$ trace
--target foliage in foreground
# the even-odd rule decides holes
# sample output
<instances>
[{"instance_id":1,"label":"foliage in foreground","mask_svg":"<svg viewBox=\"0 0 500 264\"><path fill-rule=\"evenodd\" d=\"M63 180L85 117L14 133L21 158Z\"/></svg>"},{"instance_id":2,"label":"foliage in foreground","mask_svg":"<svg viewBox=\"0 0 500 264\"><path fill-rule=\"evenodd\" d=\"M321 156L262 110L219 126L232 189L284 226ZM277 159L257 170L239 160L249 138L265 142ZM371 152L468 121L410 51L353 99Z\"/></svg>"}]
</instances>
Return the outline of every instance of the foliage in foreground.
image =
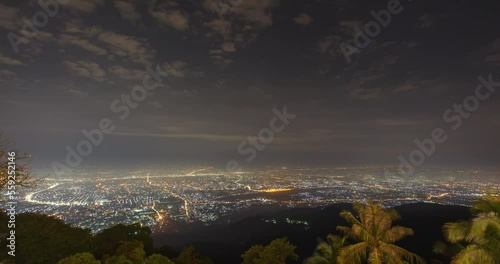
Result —
<instances>
[{"instance_id":1,"label":"foliage in foreground","mask_svg":"<svg viewBox=\"0 0 500 264\"><path fill-rule=\"evenodd\" d=\"M213 264L209 257L201 256L192 246L188 246L183 249L175 260L175 264Z\"/></svg>"},{"instance_id":2,"label":"foliage in foreground","mask_svg":"<svg viewBox=\"0 0 500 264\"><path fill-rule=\"evenodd\" d=\"M351 226L340 226L336 228L351 240L357 243L341 248L339 254L338 259L338 263L347 263L351 264L362 263L376 264L387 263L425 263L424 259L394 244L398 241L406 237L414 234L412 229L400 226L392 226L394 221L401 218L395 209L387 209L368 201L368 205L363 205L358 203L354 205L355 214L348 211L344 211L340 214Z\"/></svg>"},{"instance_id":3,"label":"foliage in foreground","mask_svg":"<svg viewBox=\"0 0 500 264\"><path fill-rule=\"evenodd\" d=\"M472 210L474 214L474 218L469 221L460 221L448 223L443 227L443 233L445 238L448 243L442 242L437 242L434 246L434 252L451 257L451 264L468 264L472 263L491 264L496 264L500 263L500 197L490 194L476 202Z\"/></svg>"},{"instance_id":4,"label":"foliage in foreground","mask_svg":"<svg viewBox=\"0 0 500 264\"><path fill-rule=\"evenodd\" d=\"M328 234L326 242L322 240L318 242L314 254L310 258L306 259L304 264L337 264L340 250L344 247L348 245L347 237L343 237L332 235L334 234Z\"/></svg>"},{"instance_id":5,"label":"foliage in foreground","mask_svg":"<svg viewBox=\"0 0 500 264\"><path fill-rule=\"evenodd\" d=\"M95 259L93 255L91 253L85 252L87 253L78 253L74 255L67 257L59 261L58 264L100 264L101 262Z\"/></svg>"},{"instance_id":6,"label":"foliage in foreground","mask_svg":"<svg viewBox=\"0 0 500 264\"><path fill-rule=\"evenodd\" d=\"M44 215L28 213L16 215L16 225L23 228L16 228L16 255L15 259L7 254L6 250L1 251L0 263L16 263L33 264L37 263L52 264L139 264L172 264L175 262L159 254L155 254L149 229L138 224L126 225L118 225L105 230L93 237L90 230L73 227L59 219ZM209 264L213 263L207 258L200 255L193 248L179 252L179 264L187 263L192 264ZM7 224L8 216L0 211L0 226L0 233L8 233ZM182 262L182 258L189 259L201 259L205 262ZM6 248L7 240L1 239L0 244L1 248ZM147 254L147 247L151 248L152 254Z\"/></svg>"},{"instance_id":7,"label":"foliage in foreground","mask_svg":"<svg viewBox=\"0 0 500 264\"><path fill-rule=\"evenodd\" d=\"M102 232L95 235L95 243L96 247L95 254L97 258L106 260L109 257L118 254L117 250L124 241L131 241L133 240L142 242L145 251L147 255L153 253L154 249L153 244L153 240L151 236L151 231L148 227L144 227L139 224L135 224L127 225L120 224L104 230Z\"/></svg>"},{"instance_id":8,"label":"foliage in foreground","mask_svg":"<svg viewBox=\"0 0 500 264\"><path fill-rule=\"evenodd\" d=\"M27 214L21 214L16 216L16 259L17 263L53 263L65 257L82 252L89 252L93 251L94 245L92 236L90 230L85 229L75 228L65 223L61 220L43 215L29 213ZM8 233L6 221L8 216L5 214L0 214L0 233ZM1 259L8 259L7 250L1 250ZM6 249L6 240L2 239L0 246Z\"/></svg>"},{"instance_id":9,"label":"foliage in foreground","mask_svg":"<svg viewBox=\"0 0 500 264\"><path fill-rule=\"evenodd\" d=\"M261 245L254 245L244 253L240 256L243 258L243 264L277 264L286 263L287 260L298 260L298 255L294 252L296 247L289 242L286 238L280 238L274 240L269 244L265 246Z\"/></svg>"}]
</instances>

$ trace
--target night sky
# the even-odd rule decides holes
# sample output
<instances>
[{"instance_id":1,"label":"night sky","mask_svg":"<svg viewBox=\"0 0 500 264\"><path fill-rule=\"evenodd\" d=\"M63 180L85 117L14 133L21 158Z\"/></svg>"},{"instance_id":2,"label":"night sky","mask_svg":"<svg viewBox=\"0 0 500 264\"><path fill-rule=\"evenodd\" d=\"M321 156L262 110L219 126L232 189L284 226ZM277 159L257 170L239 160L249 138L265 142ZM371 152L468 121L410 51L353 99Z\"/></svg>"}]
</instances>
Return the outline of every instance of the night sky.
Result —
<instances>
[{"instance_id":1,"label":"night sky","mask_svg":"<svg viewBox=\"0 0 500 264\"><path fill-rule=\"evenodd\" d=\"M64 163L68 145L74 148L85 137L81 131L98 128L101 119L108 117L116 128L103 139L82 162L82 166L98 164L131 166L181 164L210 164L224 168L228 160L237 160L245 167L267 164L284 165L399 164L398 155L407 157L416 147L414 140L430 138L435 128L442 128L448 136L447 141L436 146L436 153L426 159L426 165L494 166L499 160L500 108L498 91L482 101L457 130L451 129L456 122L446 122L442 115L455 104L463 104L466 97L473 96L480 82L478 76L500 82L500 3L496 1L400 1L400 13L391 15L391 21L372 38L368 46L351 55L349 64L342 51L342 43L354 46L355 28L364 30L367 23L375 20L370 11L388 10L388 3L395 1L324 0L308 1L253 0L231 1L234 7L216 12L213 0L73 0L59 7L42 27L35 27L39 32L30 35L21 28L43 9L35 0L2 0L0 4L0 112L0 130L15 141L18 149L32 154L35 166L50 168L53 161ZM239 144L268 126L274 110L284 111L297 116L249 163L238 151ZM121 121L122 112L113 112L111 105L143 82L149 64L164 74L161 86L148 93L146 98ZM18 53L10 43L14 35L22 37L17 43Z\"/></svg>"}]
</instances>

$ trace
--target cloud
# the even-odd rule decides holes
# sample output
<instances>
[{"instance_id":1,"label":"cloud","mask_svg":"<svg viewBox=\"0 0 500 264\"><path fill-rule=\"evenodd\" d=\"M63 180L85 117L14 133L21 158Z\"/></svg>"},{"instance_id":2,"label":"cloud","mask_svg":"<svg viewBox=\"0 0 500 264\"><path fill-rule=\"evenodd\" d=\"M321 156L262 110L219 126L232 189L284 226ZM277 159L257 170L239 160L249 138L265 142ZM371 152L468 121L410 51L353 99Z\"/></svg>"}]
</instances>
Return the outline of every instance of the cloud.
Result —
<instances>
[{"instance_id":1,"label":"cloud","mask_svg":"<svg viewBox=\"0 0 500 264\"><path fill-rule=\"evenodd\" d=\"M421 44L415 41L406 41L405 40L404 45L406 45L407 48L412 48L416 47L420 45Z\"/></svg>"},{"instance_id":2,"label":"cloud","mask_svg":"<svg viewBox=\"0 0 500 264\"><path fill-rule=\"evenodd\" d=\"M24 64L20 61L16 59L5 56L1 54L0 55L0 64L13 65L22 65Z\"/></svg>"},{"instance_id":3,"label":"cloud","mask_svg":"<svg viewBox=\"0 0 500 264\"><path fill-rule=\"evenodd\" d=\"M122 66L117 65L108 69L109 72L122 79L127 80L142 80L147 73L146 71L134 69L128 69Z\"/></svg>"},{"instance_id":4,"label":"cloud","mask_svg":"<svg viewBox=\"0 0 500 264\"><path fill-rule=\"evenodd\" d=\"M231 142L244 140L245 136L243 135L228 135L201 133L179 134L172 134L160 133L138 132L114 132L113 135L131 136L142 137L153 137L166 138L189 139L197 139L211 141L226 141Z\"/></svg>"},{"instance_id":5,"label":"cloud","mask_svg":"<svg viewBox=\"0 0 500 264\"><path fill-rule=\"evenodd\" d=\"M318 43L318 48L320 52L324 54L327 53L335 57L339 55L344 53L340 48L340 44L346 39L351 41L355 34L356 34L354 28L357 27L363 28L363 22L355 20L342 20L337 23L337 27L334 28L334 32L330 34L323 36ZM352 46L355 50L359 51L358 47Z\"/></svg>"},{"instance_id":6,"label":"cloud","mask_svg":"<svg viewBox=\"0 0 500 264\"><path fill-rule=\"evenodd\" d=\"M354 20L344 20L338 22L338 31L339 31L346 35L351 37L355 37L356 33L355 29L356 27L361 29L364 28L364 24L362 21Z\"/></svg>"},{"instance_id":7,"label":"cloud","mask_svg":"<svg viewBox=\"0 0 500 264\"><path fill-rule=\"evenodd\" d=\"M345 43L350 44L349 50L351 48L354 54L361 52L361 50L353 43L356 33L355 27L360 29L364 28L363 22L356 20L342 20L337 23L337 25L330 34L322 36L318 42L318 50L323 54L329 53L332 57L343 56L344 52L341 47L340 43ZM404 47L409 48L419 47L420 43L415 41L393 41L372 39L367 47L363 48L363 53L374 52L383 49Z\"/></svg>"},{"instance_id":8,"label":"cloud","mask_svg":"<svg viewBox=\"0 0 500 264\"><path fill-rule=\"evenodd\" d=\"M207 76L206 75L204 71L191 71L190 73L190 77L191 76L195 78L199 78Z\"/></svg>"},{"instance_id":9,"label":"cloud","mask_svg":"<svg viewBox=\"0 0 500 264\"><path fill-rule=\"evenodd\" d=\"M242 1L238 1L238 4L234 4L225 11L223 15L225 21L231 21L231 23L238 21L242 22L246 24L250 24L255 26L259 28L264 28L268 27L272 25L272 11L279 6L280 0L244 0ZM207 13L213 16L215 15L214 19L220 20L216 14L215 7L216 2L209 0L203 0L202 5Z\"/></svg>"},{"instance_id":10,"label":"cloud","mask_svg":"<svg viewBox=\"0 0 500 264\"><path fill-rule=\"evenodd\" d=\"M105 71L101 68L99 64L93 62L85 61L69 62L71 61L64 61L63 63L69 71L76 75L89 78L98 81L102 81L106 75Z\"/></svg>"},{"instance_id":11,"label":"cloud","mask_svg":"<svg viewBox=\"0 0 500 264\"><path fill-rule=\"evenodd\" d=\"M228 65L232 63L232 60L224 58L224 51L221 49L217 49L215 50L210 50L209 53L210 57L212 60L214 64L221 65ZM227 53L227 48L229 47L226 47L226 51Z\"/></svg>"},{"instance_id":12,"label":"cloud","mask_svg":"<svg viewBox=\"0 0 500 264\"><path fill-rule=\"evenodd\" d=\"M134 10L136 9L135 5L133 1L128 0L115 0L114 3L114 7L119 11L120 15L123 19L128 20L133 22L138 21L141 19L141 14Z\"/></svg>"},{"instance_id":13,"label":"cloud","mask_svg":"<svg viewBox=\"0 0 500 264\"><path fill-rule=\"evenodd\" d=\"M325 75L329 73L330 73L331 69L332 68L328 65L323 65L318 67L315 73L318 75Z\"/></svg>"},{"instance_id":14,"label":"cloud","mask_svg":"<svg viewBox=\"0 0 500 264\"><path fill-rule=\"evenodd\" d=\"M383 126L388 127L388 126L392 127L393 126L414 126L418 124L417 122L403 119L377 119L379 120L375 120L374 123Z\"/></svg>"},{"instance_id":15,"label":"cloud","mask_svg":"<svg viewBox=\"0 0 500 264\"><path fill-rule=\"evenodd\" d=\"M415 84L409 82L405 82L405 83L394 90L395 93L405 92L413 90L417 87L416 86Z\"/></svg>"},{"instance_id":16,"label":"cloud","mask_svg":"<svg viewBox=\"0 0 500 264\"><path fill-rule=\"evenodd\" d=\"M18 30L20 27L19 22L20 16L19 12L20 13L19 9L5 5L6 4L0 4L0 28L3 28L9 30Z\"/></svg>"},{"instance_id":17,"label":"cloud","mask_svg":"<svg viewBox=\"0 0 500 264\"><path fill-rule=\"evenodd\" d=\"M41 31L39 31L36 36L37 39L41 41L46 42L55 41L55 38L53 34L49 32Z\"/></svg>"},{"instance_id":18,"label":"cloud","mask_svg":"<svg viewBox=\"0 0 500 264\"><path fill-rule=\"evenodd\" d=\"M188 64L184 61L179 60L169 63L164 63L161 67L162 71L167 73L170 77L179 78L183 78L190 77L197 78L204 77L205 73L202 71L197 71L191 70L188 68Z\"/></svg>"},{"instance_id":19,"label":"cloud","mask_svg":"<svg viewBox=\"0 0 500 264\"><path fill-rule=\"evenodd\" d=\"M178 60L171 63L167 63L163 64L162 69L162 70L170 75L170 76L178 78L193 77L204 77L205 73L201 71L195 71L189 70L187 66L188 65L187 63L183 61Z\"/></svg>"},{"instance_id":20,"label":"cloud","mask_svg":"<svg viewBox=\"0 0 500 264\"><path fill-rule=\"evenodd\" d=\"M301 25L306 26L312 23L313 22L313 18L307 14L305 13L301 13L296 17L294 18L294 22L297 24Z\"/></svg>"},{"instance_id":21,"label":"cloud","mask_svg":"<svg viewBox=\"0 0 500 264\"><path fill-rule=\"evenodd\" d=\"M64 24L64 33L80 34L81 35L87 37L96 37L99 33L103 32L102 31L101 27L97 26L92 26L90 27L82 25L81 22L71 21L66 21L62 24Z\"/></svg>"},{"instance_id":22,"label":"cloud","mask_svg":"<svg viewBox=\"0 0 500 264\"><path fill-rule=\"evenodd\" d=\"M208 16L212 17L212 20L203 23L203 28L207 29L206 37L214 41L216 45L220 45L222 51L226 53L235 53L240 47L244 47L257 38L259 32L273 25L272 19L273 10L279 6L280 0L245 0L234 5L225 11L223 15L224 19L220 19L216 14L213 0L203 0L202 4ZM232 63L232 59L228 58L229 54L214 54L211 49L210 56L214 64L225 66Z\"/></svg>"},{"instance_id":23,"label":"cloud","mask_svg":"<svg viewBox=\"0 0 500 264\"><path fill-rule=\"evenodd\" d=\"M219 55L217 56L211 56L211 58L214 64L224 66L229 65L233 63L233 60L231 59L224 58L224 57Z\"/></svg>"},{"instance_id":24,"label":"cloud","mask_svg":"<svg viewBox=\"0 0 500 264\"><path fill-rule=\"evenodd\" d=\"M162 70L174 77L180 78L184 78L187 74L186 67L187 63L183 61L176 61L172 63L166 63L164 64Z\"/></svg>"},{"instance_id":25,"label":"cloud","mask_svg":"<svg viewBox=\"0 0 500 264\"><path fill-rule=\"evenodd\" d=\"M88 93L80 90L74 89L67 89L66 92L72 95L81 99L83 99L87 97L88 97Z\"/></svg>"},{"instance_id":26,"label":"cloud","mask_svg":"<svg viewBox=\"0 0 500 264\"><path fill-rule=\"evenodd\" d=\"M366 100L377 99L381 98L380 94L381 92L382 91L378 88L369 89L363 88L355 88L350 90L350 96L357 99Z\"/></svg>"},{"instance_id":27,"label":"cloud","mask_svg":"<svg viewBox=\"0 0 500 264\"><path fill-rule=\"evenodd\" d=\"M236 51L236 47L234 42L225 42L224 44L223 42L221 46L222 50L222 51L227 52L229 53L234 52Z\"/></svg>"},{"instance_id":28,"label":"cloud","mask_svg":"<svg viewBox=\"0 0 500 264\"><path fill-rule=\"evenodd\" d=\"M220 36L224 37L229 36L230 33L232 33L232 28L233 24L231 21L227 20L221 20L217 18L214 18L211 22L206 22L202 25L207 28L208 28L216 33ZM210 34L209 37L211 36Z\"/></svg>"},{"instance_id":29,"label":"cloud","mask_svg":"<svg viewBox=\"0 0 500 264\"><path fill-rule=\"evenodd\" d=\"M356 68L351 69L352 74L349 75L349 81L345 86L349 91L349 96L356 99L365 100L382 99L384 94L387 92L387 79L388 73L387 66L396 64L399 59L399 56L389 55L377 60L373 63L361 70ZM345 77L348 73L344 73Z\"/></svg>"},{"instance_id":30,"label":"cloud","mask_svg":"<svg viewBox=\"0 0 500 264\"><path fill-rule=\"evenodd\" d=\"M499 62L500 64L500 53L496 54L491 54L485 57L484 60L485 62L498 64Z\"/></svg>"},{"instance_id":31,"label":"cloud","mask_svg":"<svg viewBox=\"0 0 500 264\"><path fill-rule=\"evenodd\" d=\"M258 27L263 28L269 27L273 24L272 19L272 10L278 7L280 2L279 0L243 0L240 4L233 7L231 12L234 12L234 16L242 20L253 24Z\"/></svg>"},{"instance_id":32,"label":"cloud","mask_svg":"<svg viewBox=\"0 0 500 264\"><path fill-rule=\"evenodd\" d=\"M433 20L431 16L429 15L424 15L418 18L417 27L420 28L428 28L432 27L433 24Z\"/></svg>"},{"instance_id":33,"label":"cloud","mask_svg":"<svg viewBox=\"0 0 500 264\"><path fill-rule=\"evenodd\" d=\"M400 57L401 56L390 55L383 57L383 64L396 64Z\"/></svg>"},{"instance_id":34,"label":"cloud","mask_svg":"<svg viewBox=\"0 0 500 264\"><path fill-rule=\"evenodd\" d=\"M104 0L82 0L78 1L72 0L64 4L64 8L69 8L80 11L86 13L91 13L95 11L99 6L103 6L104 4Z\"/></svg>"},{"instance_id":35,"label":"cloud","mask_svg":"<svg viewBox=\"0 0 500 264\"><path fill-rule=\"evenodd\" d=\"M3 69L0 69L0 81L10 81L19 80L17 74L11 71Z\"/></svg>"},{"instance_id":36,"label":"cloud","mask_svg":"<svg viewBox=\"0 0 500 264\"><path fill-rule=\"evenodd\" d=\"M489 43L483 48L478 52L483 56L483 61L489 63L491 63L495 65L500 65L500 38L498 38L493 41Z\"/></svg>"},{"instance_id":37,"label":"cloud","mask_svg":"<svg viewBox=\"0 0 500 264\"><path fill-rule=\"evenodd\" d=\"M186 30L189 26L189 19L187 15L185 15L178 10L172 10L174 11L154 12L154 10L151 14L160 24L168 26L180 31L182 31Z\"/></svg>"},{"instance_id":38,"label":"cloud","mask_svg":"<svg viewBox=\"0 0 500 264\"><path fill-rule=\"evenodd\" d=\"M339 45L342 41L342 37L338 35L328 35L323 37L322 37L318 43L318 50L323 54L328 53L334 57L340 55L338 54L343 54L342 50L340 49L340 45ZM353 46L355 50L359 50L357 47Z\"/></svg>"},{"instance_id":39,"label":"cloud","mask_svg":"<svg viewBox=\"0 0 500 264\"><path fill-rule=\"evenodd\" d=\"M211 55L219 55L223 54L223 50L217 49L215 50L210 50L209 53Z\"/></svg>"},{"instance_id":40,"label":"cloud","mask_svg":"<svg viewBox=\"0 0 500 264\"><path fill-rule=\"evenodd\" d=\"M156 101L148 101L147 104L154 108L159 109L163 108L162 104L160 102Z\"/></svg>"},{"instance_id":41,"label":"cloud","mask_svg":"<svg viewBox=\"0 0 500 264\"><path fill-rule=\"evenodd\" d=\"M180 11L176 2L172 1L168 1L157 4L155 0L150 0L149 13L162 27L169 27L181 31L186 31L189 27L189 16Z\"/></svg>"},{"instance_id":42,"label":"cloud","mask_svg":"<svg viewBox=\"0 0 500 264\"><path fill-rule=\"evenodd\" d=\"M145 40L130 36L118 34L113 32L104 32L99 34L98 40L109 45L110 51L114 54L134 62L139 63L145 64L149 63L153 56L155 52L150 48L148 43Z\"/></svg>"},{"instance_id":43,"label":"cloud","mask_svg":"<svg viewBox=\"0 0 500 264\"><path fill-rule=\"evenodd\" d=\"M321 53L326 53L334 43L335 36L331 35L330 36L326 36L321 39L318 43L318 48Z\"/></svg>"},{"instance_id":44,"label":"cloud","mask_svg":"<svg viewBox=\"0 0 500 264\"><path fill-rule=\"evenodd\" d=\"M64 27L63 33L59 35L58 44L65 46L69 45L73 45L98 55L104 55L108 54L108 51L96 43L95 39L103 32L101 27L95 26L88 27L83 25L78 21L66 21L63 23Z\"/></svg>"},{"instance_id":45,"label":"cloud","mask_svg":"<svg viewBox=\"0 0 500 264\"><path fill-rule=\"evenodd\" d=\"M94 53L98 55L104 55L108 53L106 50L96 45L85 39L81 38L77 36L69 35L65 34L61 34L58 39L59 41L58 43L62 45L74 45L79 47L90 52Z\"/></svg>"}]
</instances>

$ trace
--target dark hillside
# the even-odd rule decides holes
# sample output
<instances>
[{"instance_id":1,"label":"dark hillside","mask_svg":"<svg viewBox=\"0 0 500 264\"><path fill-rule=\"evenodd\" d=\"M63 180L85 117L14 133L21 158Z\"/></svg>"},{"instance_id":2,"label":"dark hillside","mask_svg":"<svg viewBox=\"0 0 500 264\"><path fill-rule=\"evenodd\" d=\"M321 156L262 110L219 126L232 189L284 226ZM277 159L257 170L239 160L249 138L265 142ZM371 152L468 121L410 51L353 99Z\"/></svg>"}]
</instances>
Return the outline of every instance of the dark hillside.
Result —
<instances>
[{"instance_id":1,"label":"dark hillside","mask_svg":"<svg viewBox=\"0 0 500 264\"><path fill-rule=\"evenodd\" d=\"M313 253L317 239L324 239L327 234L335 231L336 226L346 224L339 214L342 210L351 208L350 204L339 204L321 208L297 208L263 216L249 217L232 224L212 226L203 231L188 233L162 236L155 239L157 244L166 244L178 246L185 244L193 244L203 254L210 257L217 263L241 263L240 255L251 246L257 244L267 244L273 239L286 236L297 247L296 251L300 258L298 263ZM447 206L423 203L404 205L396 208L403 218L397 224L415 229L415 235L402 241L401 246L428 259L437 258L432 252L433 241L442 240L441 229L446 222L455 221L459 219L466 219L470 217L469 208L457 206Z\"/></svg>"}]
</instances>

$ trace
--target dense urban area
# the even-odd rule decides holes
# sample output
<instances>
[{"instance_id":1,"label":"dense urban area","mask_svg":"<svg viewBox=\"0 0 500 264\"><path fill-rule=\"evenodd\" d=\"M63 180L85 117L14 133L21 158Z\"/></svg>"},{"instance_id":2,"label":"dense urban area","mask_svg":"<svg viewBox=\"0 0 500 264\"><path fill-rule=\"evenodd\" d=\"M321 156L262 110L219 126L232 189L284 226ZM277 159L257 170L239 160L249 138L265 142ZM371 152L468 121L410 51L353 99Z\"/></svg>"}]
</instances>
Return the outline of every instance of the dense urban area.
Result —
<instances>
[{"instance_id":1,"label":"dense urban area","mask_svg":"<svg viewBox=\"0 0 500 264\"><path fill-rule=\"evenodd\" d=\"M76 226L90 229L96 233L120 223L129 224L138 222L149 227L155 232L168 232L173 223L202 223L207 225L222 221L230 221L232 215L257 207L273 206L286 207L315 207L338 203L347 203L369 199L380 202L384 205L391 207L403 204L421 202L469 206L488 191L500 190L500 180L494 177L499 171L488 169L469 170L434 168L430 167L421 169L411 177L401 177L396 173L396 168L371 166L359 167L311 168L291 168L283 167L231 173L210 167L180 168L165 170L141 170L124 172L111 170L97 171L90 169L82 169L73 173L73 177L44 179L35 190L30 190L20 193L19 213L34 212L54 216Z\"/></svg>"}]
</instances>

